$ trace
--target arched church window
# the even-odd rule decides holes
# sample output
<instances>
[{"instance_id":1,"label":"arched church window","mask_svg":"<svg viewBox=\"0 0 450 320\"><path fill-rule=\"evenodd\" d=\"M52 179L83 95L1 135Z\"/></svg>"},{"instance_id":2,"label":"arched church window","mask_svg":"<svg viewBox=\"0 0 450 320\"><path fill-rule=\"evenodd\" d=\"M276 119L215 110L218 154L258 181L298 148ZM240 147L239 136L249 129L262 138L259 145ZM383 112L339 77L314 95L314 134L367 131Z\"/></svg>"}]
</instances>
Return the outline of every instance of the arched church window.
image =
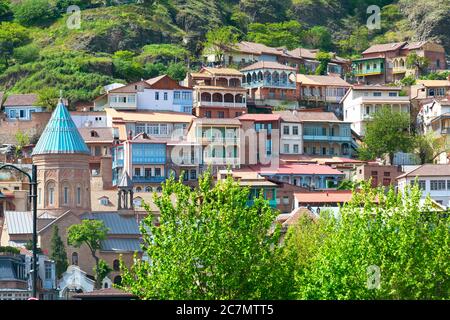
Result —
<instances>
[{"instance_id":1,"label":"arched church window","mask_svg":"<svg viewBox=\"0 0 450 320\"><path fill-rule=\"evenodd\" d=\"M113 261L113 267L114 271L120 271L120 264L119 259L118 261L117 259Z\"/></svg>"}]
</instances>

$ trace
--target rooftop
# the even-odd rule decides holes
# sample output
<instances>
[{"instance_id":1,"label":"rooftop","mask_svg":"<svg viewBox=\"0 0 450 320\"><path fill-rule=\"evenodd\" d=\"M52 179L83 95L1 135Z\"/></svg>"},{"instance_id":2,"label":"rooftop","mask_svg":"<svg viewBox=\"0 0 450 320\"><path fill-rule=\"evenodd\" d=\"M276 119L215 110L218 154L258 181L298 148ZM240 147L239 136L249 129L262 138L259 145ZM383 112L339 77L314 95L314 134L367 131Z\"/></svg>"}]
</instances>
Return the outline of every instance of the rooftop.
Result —
<instances>
[{"instance_id":1,"label":"rooftop","mask_svg":"<svg viewBox=\"0 0 450 320\"><path fill-rule=\"evenodd\" d=\"M344 203L349 202L352 198L352 190L332 190L330 191L326 191L304 192L294 192L295 201L298 203L305 203L303 204L312 203Z\"/></svg>"},{"instance_id":2,"label":"rooftop","mask_svg":"<svg viewBox=\"0 0 450 320\"><path fill-rule=\"evenodd\" d=\"M78 130L86 143L93 143L97 142L112 143L113 141L113 137L112 128L106 127L89 127L87 128L78 128Z\"/></svg>"},{"instance_id":3,"label":"rooftop","mask_svg":"<svg viewBox=\"0 0 450 320\"><path fill-rule=\"evenodd\" d=\"M249 53L258 55L265 54L269 54L279 56L289 56L289 53L283 48L275 48L267 46L263 44L252 42L246 41L242 41L236 44L235 44L232 50L235 51Z\"/></svg>"},{"instance_id":4,"label":"rooftop","mask_svg":"<svg viewBox=\"0 0 450 320\"><path fill-rule=\"evenodd\" d=\"M398 42L394 43L380 44L373 45L361 53L364 55L365 54L382 52L386 52L396 50L402 48L405 44L406 46L407 42Z\"/></svg>"},{"instance_id":5,"label":"rooftop","mask_svg":"<svg viewBox=\"0 0 450 320\"><path fill-rule=\"evenodd\" d=\"M259 69L274 69L290 71L296 71L296 68L281 64L277 62L269 61L259 61L255 63L240 70L243 71L249 71Z\"/></svg>"},{"instance_id":6,"label":"rooftop","mask_svg":"<svg viewBox=\"0 0 450 320\"><path fill-rule=\"evenodd\" d=\"M189 123L195 116L185 113L178 112L150 111L121 111L111 108L105 108L107 116L112 118L113 122L119 120L127 122L148 122L171 123Z\"/></svg>"},{"instance_id":7,"label":"rooftop","mask_svg":"<svg viewBox=\"0 0 450 320\"><path fill-rule=\"evenodd\" d=\"M424 85L426 87L443 87L450 86L450 80L416 80L416 84L420 85Z\"/></svg>"},{"instance_id":8,"label":"rooftop","mask_svg":"<svg viewBox=\"0 0 450 320\"><path fill-rule=\"evenodd\" d=\"M341 122L333 112L297 112L297 117L298 117L300 121L306 121L310 122L314 121L335 122Z\"/></svg>"},{"instance_id":9,"label":"rooftop","mask_svg":"<svg viewBox=\"0 0 450 320\"><path fill-rule=\"evenodd\" d=\"M278 121L281 117L281 115L273 113L274 114L245 114L238 117L239 120L250 121Z\"/></svg>"},{"instance_id":10,"label":"rooftop","mask_svg":"<svg viewBox=\"0 0 450 320\"><path fill-rule=\"evenodd\" d=\"M32 212L30 211L21 212L17 211L5 211L4 215L5 217L5 222L7 226L9 234L32 234L32 229L33 223L32 216Z\"/></svg>"},{"instance_id":11,"label":"rooftop","mask_svg":"<svg viewBox=\"0 0 450 320\"><path fill-rule=\"evenodd\" d=\"M251 167L251 169L258 172L262 174L288 174L311 175L337 175L342 176L343 174L342 172L332 168L326 165L312 164L281 164L277 167L273 168L270 167L256 166Z\"/></svg>"},{"instance_id":12,"label":"rooftop","mask_svg":"<svg viewBox=\"0 0 450 320\"><path fill-rule=\"evenodd\" d=\"M444 177L450 176L450 165L444 164L424 164L408 172L397 177L397 179L408 177L425 176L435 176L439 177L442 176L446 176Z\"/></svg>"},{"instance_id":13,"label":"rooftop","mask_svg":"<svg viewBox=\"0 0 450 320\"><path fill-rule=\"evenodd\" d=\"M217 68L207 67L203 67L201 71L205 71L212 74L213 75L217 76L220 75L229 76L233 76L242 77L242 73L239 70L231 68Z\"/></svg>"},{"instance_id":14,"label":"rooftop","mask_svg":"<svg viewBox=\"0 0 450 320\"><path fill-rule=\"evenodd\" d=\"M334 86L338 86L351 87L351 85L344 80L339 77L335 76L317 75L313 75L297 74L297 82L301 84L310 85L315 85Z\"/></svg>"},{"instance_id":15,"label":"rooftop","mask_svg":"<svg viewBox=\"0 0 450 320\"><path fill-rule=\"evenodd\" d=\"M37 94L36 94L30 93L32 94L12 94L8 96L3 105L4 106L34 106L37 102L38 98Z\"/></svg>"},{"instance_id":16,"label":"rooftop","mask_svg":"<svg viewBox=\"0 0 450 320\"><path fill-rule=\"evenodd\" d=\"M90 154L90 152L77 128L74 123L68 111L61 100L53 112L53 113L32 153L32 156L44 154Z\"/></svg>"}]
</instances>

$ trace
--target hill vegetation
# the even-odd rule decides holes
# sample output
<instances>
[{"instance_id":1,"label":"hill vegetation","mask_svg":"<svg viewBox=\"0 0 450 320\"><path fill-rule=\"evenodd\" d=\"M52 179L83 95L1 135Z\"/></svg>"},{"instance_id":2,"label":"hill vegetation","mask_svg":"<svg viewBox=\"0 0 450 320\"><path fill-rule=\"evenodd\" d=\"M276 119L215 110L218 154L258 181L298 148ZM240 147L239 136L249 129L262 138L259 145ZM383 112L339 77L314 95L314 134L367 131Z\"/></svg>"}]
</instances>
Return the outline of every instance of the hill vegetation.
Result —
<instances>
[{"instance_id":1,"label":"hill vegetation","mask_svg":"<svg viewBox=\"0 0 450 320\"><path fill-rule=\"evenodd\" d=\"M395 41L432 39L442 43L450 53L450 36L448 28L450 21L450 0L432 0L425 2L406 0L226 0L213 1L205 0L31 0L0 0L0 90L10 92L39 92L51 87L62 89L71 102L88 101L98 95L102 86L112 82L127 82L167 73L177 79L182 79L188 68L197 68L201 62L201 55L208 32L227 28L235 39L254 41L274 46L318 48L325 51L332 51L347 57L356 56L371 44ZM377 4L381 9L381 29L369 30L366 26L367 6ZM78 13L68 10L68 6L76 4L82 10ZM73 28L75 23L79 22L79 28Z\"/></svg>"}]
</instances>

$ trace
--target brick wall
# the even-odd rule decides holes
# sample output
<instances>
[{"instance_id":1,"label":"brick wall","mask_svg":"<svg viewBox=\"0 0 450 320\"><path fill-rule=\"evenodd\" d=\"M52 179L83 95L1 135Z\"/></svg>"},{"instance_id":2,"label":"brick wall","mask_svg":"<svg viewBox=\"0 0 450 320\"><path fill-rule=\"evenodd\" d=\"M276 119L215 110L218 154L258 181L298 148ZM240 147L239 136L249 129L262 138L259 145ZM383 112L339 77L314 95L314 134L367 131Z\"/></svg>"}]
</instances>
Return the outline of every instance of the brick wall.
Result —
<instances>
[{"instance_id":1,"label":"brick wall","mask_svg":"<svg viewBox=\"0 0 450 320\"><path fill-rule=\"evenodd\" d=\"M19 129L23 132L27 134L31 138L34 136L39 136L42 132L47 124L51 116L51 112L37 112L32 114L32 119L28 121L12 120L8 120L5 118L0 118L0 143L8 143L15 144L16 142L15 135Z\"/></svg>"}]
</instances>

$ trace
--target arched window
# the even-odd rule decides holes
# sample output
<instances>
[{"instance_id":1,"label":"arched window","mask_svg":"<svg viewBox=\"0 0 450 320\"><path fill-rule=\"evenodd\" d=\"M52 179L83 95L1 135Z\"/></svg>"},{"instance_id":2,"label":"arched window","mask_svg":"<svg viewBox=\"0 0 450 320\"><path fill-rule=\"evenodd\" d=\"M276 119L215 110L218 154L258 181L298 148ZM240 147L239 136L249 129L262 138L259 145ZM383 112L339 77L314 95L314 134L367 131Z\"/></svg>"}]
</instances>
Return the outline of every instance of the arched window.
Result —
<instances>
[{"instance_id":1,"label":"arched window","mask_svg":"<svg viewBox=\"0 0 450 320\"><path fill-rule=\"evenodd\" d=\"M69 203L69 188L66 184L64 187L63 185L63 203L64 205L68 205Z\"/></svg>"},{"instance_id":2,"label":"arched window","mask_svg":"<svg viewBox=\"0 0 450 320\"><path fill-rule=\"evenodd\" d=\"M231 103L235 102L234 101L234 96L230 93L226 93L224 96L224 102Z\"/></svg>"},{"instance_id":3,"label":"arched window","mask_svg":"<svg viewBox=\"0 0 450 320\"><path fill-rule=\"evenodd\" d=\"M223 102L223 97L221 93L214 93L213 96L213 102Z\"/></svg>"},{"instance_id":4,"label":"arched window","mask_svg":"<svg viewBox=\"0 0 450 320\"><path fill-rule=\"evenodd\" d=\"M152 187L150 186L146 186L145 188L145 192L152 192Z\"/></svg>"},{"instance_id":5,"label":"arched window","mask_svg":"<svg viewBox=\"0 0 450 320\"><path fill-rule=\"evenodd\" d=\"M113 261L113 270L116 271L120 271L120 264L119 259L118 261L117 259Z\"/></svg>"},{"instance_id":6,"label":"arched window","mask_svg":"<svg viewBox=\"0 0 450 320\"><path fill-rule=\"evenodd\" d=\"M119 285L121 284L122 280L121 276L119 275L115 277L114 280L114 284Z\"/></svg>"},{"instance_id":7,"label":"arched window","mask_svg":"<svg viewBox=\"0 0 450 320\"><path fill-rule=\"evenodd\" d=\"M246 77L247 79L247 83L250 84L252 80L251 75L249 72Z\"/></svg>"},{"instance_id":8,"label":"arched window","mask_svg":"<svg viewBox=\"0 0 450 320\"><path fill-rule=\"evenodd\" d=\"M157 191L158 193L162 192L162 188L160 185L158 188L157 186Z\"/></svg>"},{"instance_id":9,"label":"arched window","mask_svg":"<svg viewBox=\"0 0 450 320\"><path fill-rule=\"evenodd\" d=\"M78 265L78 254L77 252L73 252L72 255L72 265Z\"/></svg>"},{"instance_id":10,"label":"arched window","mask_svg":"<svg viewBox=\"0 0 450 320\"><path fill-rule=\"evenodd\" d=\"M90 132L91 136L92 137L99 137L98 133L94 130L93 130Z\"/></svg>"},{"instance_id":11,"label":"arched window","mask_svg":"<svg viewBox=\"0 0 450 320\"><path fill-rule=\"evenodd\" d=\"M136 189L136 192L142 192L142 188L140 187L136 187L135 191Z\"/></svg>"},{"instance_id":12,"label":"arched window","mask_svg":"<svg viewBox=\"0 0 450 320\"><path fill-rule=\"evenodd\" d=\"M81 205L81 197L82 199L81 192L81 186L77 186L76 191L76 199L77 205Z\"/></svg>"},{"instance_id":13,"label":"arched window","mask_svg":"<svg viewBox=\"0 0 450 320\"><path fill-rule=\"evenodd\" d=\"M49 206L51 206L55 205L55 183L53 182L49 182L47 185L47 202Z\"/></svg>"},{"instance_id":14,"label":"arched window","mask_svg":"<svg viewBox=\"0 0 450 320\"><path fill-rule=\"evenodd\" d=\"M104 284L104 288L107 289L108 288L108 284L106 281Z\"/></svg>"},{"instance_id":15,"label":"arched window","mask_svg":"<svg viewBox=\"0 0 450 320\"><path fill-rule=\"evenodd\" d=\"M211 102L211 94L206 92L202 92L204 93L201 93L201 101L207 102Z\"/></svg>"}]
</instances>

